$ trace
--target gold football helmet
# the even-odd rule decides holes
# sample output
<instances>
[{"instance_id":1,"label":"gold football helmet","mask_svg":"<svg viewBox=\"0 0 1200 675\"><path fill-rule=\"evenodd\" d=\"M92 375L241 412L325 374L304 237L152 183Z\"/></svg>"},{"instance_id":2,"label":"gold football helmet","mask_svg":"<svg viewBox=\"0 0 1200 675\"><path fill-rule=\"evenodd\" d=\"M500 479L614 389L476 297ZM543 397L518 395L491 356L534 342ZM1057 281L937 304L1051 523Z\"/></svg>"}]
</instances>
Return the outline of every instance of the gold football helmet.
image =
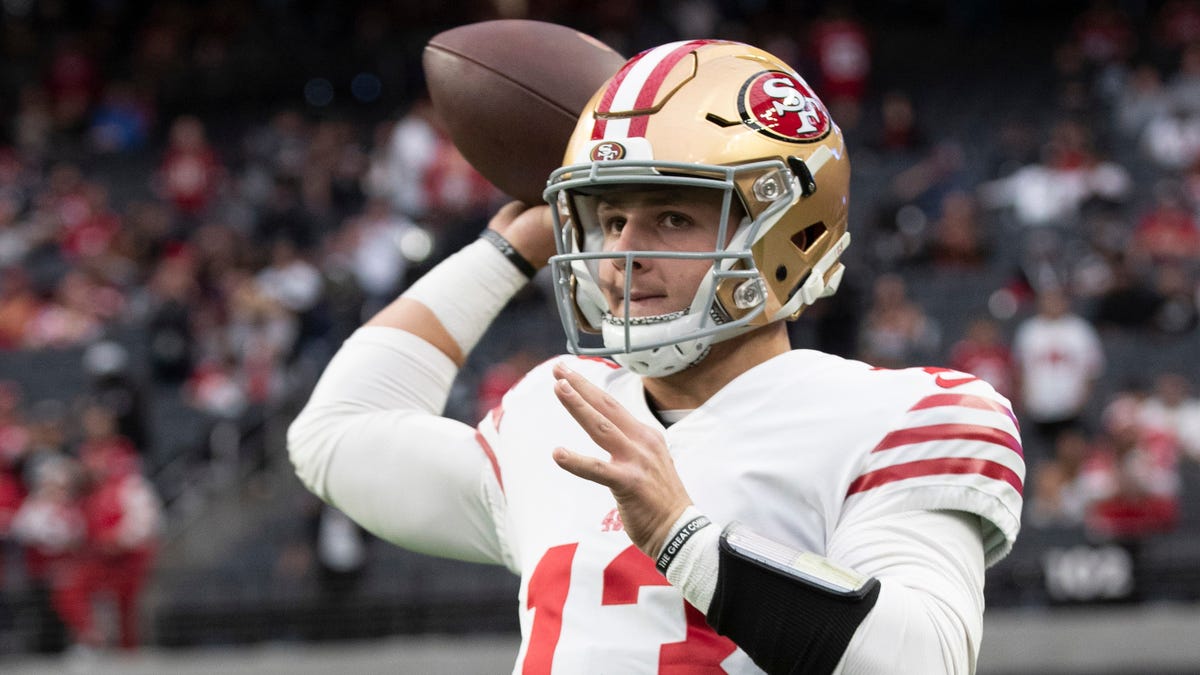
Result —
<instances>
[{"instance_id":1,"label":"gold football helmet","mask_svg":"<svg viewBox=\"0 0 1200 675\"><path fill-rule=\"evenodd\" d=\"M590 99L566 148L564 166L551 174L544 196L554 208L557 255L550 259L558 307L572 353L610 357L639 374L659 378L701 361L712 344L775 321L796 318L806 306L836 290L845 269L838 259L850 241L847 229L849 163L841 131L803 78L773 55L742 43L701 40L672 43L645 51L629 61ZM596 214L596 196L606 190L666 185L706 187L724 192L721 227L714 250L691 253L658 251L606 252ZM602 261L623 259L628 270L638 258L697 258L712 259L712 267L687 309L658 316L631 318L627 299L624 313L611 312L598 286L597 272ZM745 213L731 234L724 230L730 213ZM604 346L587 346L582 333L600 333Z\"/></svg>"}]
</instances>

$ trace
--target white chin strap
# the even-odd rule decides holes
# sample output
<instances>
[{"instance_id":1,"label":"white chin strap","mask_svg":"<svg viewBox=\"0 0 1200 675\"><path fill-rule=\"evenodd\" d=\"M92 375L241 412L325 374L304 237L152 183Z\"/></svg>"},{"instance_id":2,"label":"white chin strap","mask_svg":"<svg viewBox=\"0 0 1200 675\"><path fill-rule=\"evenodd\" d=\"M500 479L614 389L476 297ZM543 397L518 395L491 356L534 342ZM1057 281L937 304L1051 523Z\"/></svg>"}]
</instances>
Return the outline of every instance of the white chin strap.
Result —
<instances>
[{"instance_id":1,"label":"white chin strap","mask_svg":"<svg viewBox=\"0 0 1200 675\"><path fill-rule=\"evenodd\" d=\"M602 326L602 336L605 347L618 350L611 358L635 374L647 377L662 377L682 371L698 363L706 357L716 336L710 335L705 337L686 339L657 347L626 352L626 344L645 344L670 339L671 334L686 334L695 332L695 324L699 323L695 314L675 314L635 318L633 324L628 327L628 343L624 321L606 314Z\"/></svg>"}]
</instances>

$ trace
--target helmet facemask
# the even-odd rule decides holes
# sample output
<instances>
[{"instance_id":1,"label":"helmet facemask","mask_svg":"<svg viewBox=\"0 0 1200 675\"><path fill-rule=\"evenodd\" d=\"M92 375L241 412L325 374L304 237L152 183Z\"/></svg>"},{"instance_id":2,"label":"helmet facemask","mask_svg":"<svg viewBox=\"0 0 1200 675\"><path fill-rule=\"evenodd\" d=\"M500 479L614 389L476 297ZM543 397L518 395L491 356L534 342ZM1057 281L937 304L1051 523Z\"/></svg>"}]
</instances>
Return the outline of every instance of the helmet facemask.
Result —
<instances>
[{"instance_id":1,"label":"helmet facemask","mask_svg":"<svg viewBox=\"0 0 1200 675\"><path fill-rule=\"evenodd\" d=\"M564 167L553 174L545 198L559 206L555 214L555 231L559 254L551 258L555 292L571 353L610 357L640 375L659 377L680 371L702 360L713 343L744 333L766 308L766 291L749 246L796 197L798 186L780 161L766 161L734 167L703 166L647 161L626 161L610 167L599 163ZM720 192L720 219L712 246L704 251L606 251L597 212L604 195L619 190L644 190L696 187ZM634 273L624 273L624 306L613 311L600 286L600 265L623 262L625 271L633 270L637 262L654 259L710 260L712 264L697 288L689 305L669 313L631 317L630 299ZM756 219L740 216L747 211L738 185L753 184L771 195L773 203ZM601 334L603 346L586 346L581 338L586 334ZM732 288L731 301L719 297L718 290Z\"/></svg>"}]
</instances>

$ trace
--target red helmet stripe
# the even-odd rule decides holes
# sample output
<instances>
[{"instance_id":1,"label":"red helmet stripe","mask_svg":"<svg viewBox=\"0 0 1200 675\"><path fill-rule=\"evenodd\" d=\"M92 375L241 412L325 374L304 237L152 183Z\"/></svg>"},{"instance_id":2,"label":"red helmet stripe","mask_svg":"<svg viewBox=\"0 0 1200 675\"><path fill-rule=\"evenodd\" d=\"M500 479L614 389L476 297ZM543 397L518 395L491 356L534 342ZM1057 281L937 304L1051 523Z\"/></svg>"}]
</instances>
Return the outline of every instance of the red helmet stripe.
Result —
<instances>
[{"instance_id":1,"label":"red helmet stripe","mask_svg":"<svg viewBox=\"0 0 1200 675\"><path fill-rule=\"evenodd\" d=\"M630 109L639 109L652 104L668 74L677 63L698 46L719 41L712 40L693 40L665 45L645 51L627 62L610 82L603 95L597 109L599 113L611 112L613 103L619 98L630 100L630 104L622 105ZM626 137L645 136L649 117L644 115L631 119L627 130L620 135ZM605 138L608 120L599 118L594 123L591 138L596 141ZM653 64L648 73L645 66ZM630 76L636 70L638 74Z\"/></svg>"}]
</instances>

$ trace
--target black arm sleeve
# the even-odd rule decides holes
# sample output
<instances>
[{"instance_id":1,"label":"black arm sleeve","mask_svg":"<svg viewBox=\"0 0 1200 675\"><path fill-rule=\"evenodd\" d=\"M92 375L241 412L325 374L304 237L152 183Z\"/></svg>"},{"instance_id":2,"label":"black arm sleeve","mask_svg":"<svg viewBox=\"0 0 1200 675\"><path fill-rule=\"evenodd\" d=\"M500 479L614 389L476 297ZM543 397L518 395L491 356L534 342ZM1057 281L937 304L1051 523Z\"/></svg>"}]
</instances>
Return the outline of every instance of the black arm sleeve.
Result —
<instances>
[{"instance_id":1,"label":"black arm sleeve","mask_svg":"<svg viewBox=\"0 0 1200 675\"><path fill-rule=\"evenodd\" d=\"M835 669L854 633L873 607L879 595L880 585L878 579L870 578L851 586L827 579L787 563L786 557L774 556L739 545L740 538L730 542L730 527L721 536L717 585L707 616L708 623L719 633L733 640L759 667L772 674L803 673L807 675L827 675Z\"/></svg>"}]
</instances>

